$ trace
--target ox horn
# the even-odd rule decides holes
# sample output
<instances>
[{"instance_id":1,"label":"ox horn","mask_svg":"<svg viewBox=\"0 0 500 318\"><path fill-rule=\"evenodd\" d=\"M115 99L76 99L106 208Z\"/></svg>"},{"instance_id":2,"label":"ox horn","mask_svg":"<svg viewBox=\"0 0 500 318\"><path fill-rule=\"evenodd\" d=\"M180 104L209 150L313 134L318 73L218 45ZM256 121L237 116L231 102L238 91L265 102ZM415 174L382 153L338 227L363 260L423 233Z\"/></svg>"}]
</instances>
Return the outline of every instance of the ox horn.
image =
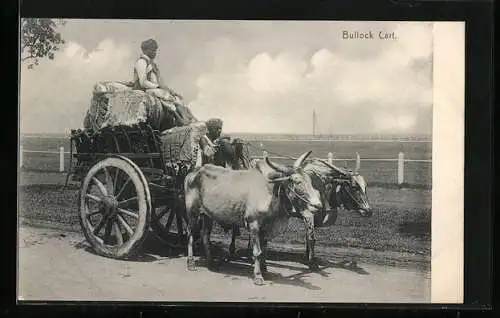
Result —
<instances>
[{"instance_id":1,"label":"ox horn","mask_svg":"<svg viewBox=\"0 0 500 318\"><path fill-rule=\"evenodd\" d=\"M305 160L312 152L311 150L309 151L304 153L294 162L293 167L295 169L299 169L297 168L301 167Z\"/></svg>"},{"instance_id":2,"label":"ox horn","mask_svg":"<svg viewBox=\"0 0 500 318\"><path fill-rule=\"evenodd\" d=\"M265 160L268 165L273 169L279 172L284 173L288 173L288 170L275 164L271 162L267 156L265 156Z\"/></svg>"},{"instance_id":3,"label":"ox horn","mask_svg":"<svg viewBox=\"0 0 500 318\"><path fill-rule=\"evenodd\" d=\"M343 171L339 168L321 159L318 159L318 161L322 163L331 169L343 175L345 175L345 172Z\"/></svg>"},{"instance_id":4,"label":"ox horn","mask_svg":"<svg viewBox=\"0 0 500 318\"><path fill-rule=\"evenodd\" d=\"M281 178L272 179L268 179L268 182L271 183L277 183L289 180L291 178L289 177L279 177Z\"/></svg>"}]
</instances>

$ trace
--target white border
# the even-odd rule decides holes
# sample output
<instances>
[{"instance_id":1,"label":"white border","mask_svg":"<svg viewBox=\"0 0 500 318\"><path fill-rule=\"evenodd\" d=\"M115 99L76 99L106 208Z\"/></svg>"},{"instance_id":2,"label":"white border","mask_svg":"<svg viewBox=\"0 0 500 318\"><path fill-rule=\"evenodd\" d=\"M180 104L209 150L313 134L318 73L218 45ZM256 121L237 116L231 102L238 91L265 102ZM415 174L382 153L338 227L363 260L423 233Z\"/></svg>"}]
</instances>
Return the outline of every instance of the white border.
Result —
<instances>
[{"instance_id":1,"label":"white border","mask_svg":"<svg viewBox=\"0 0 500 318\"><path fill-rule=\"evenodd\" d=\"M433 27L434 42L433 57L433 111L432 180L432 239L431 280L431 303L463 303L463 256L464 162L464 135L465 59L465 22L434 22Z\"/></svg>"}]
</instances>

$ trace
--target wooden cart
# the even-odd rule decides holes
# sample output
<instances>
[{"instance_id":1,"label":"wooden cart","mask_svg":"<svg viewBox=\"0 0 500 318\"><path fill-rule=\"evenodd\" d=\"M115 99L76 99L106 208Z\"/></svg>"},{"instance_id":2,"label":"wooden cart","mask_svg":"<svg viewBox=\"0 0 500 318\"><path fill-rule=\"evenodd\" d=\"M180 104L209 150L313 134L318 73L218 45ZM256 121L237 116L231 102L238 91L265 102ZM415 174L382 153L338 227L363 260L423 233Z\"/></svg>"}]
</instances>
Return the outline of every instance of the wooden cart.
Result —
<instances>
[{"instance_id":1,"label":"wooden cart","mask_svg":"<svg viewBox=\"0 0 500 318\"><path fill-rule=\"evenodd\" d=\"M71 135L70 178L81 183L78 203L81 228L86 238L96 252L101 255L121 259L128 258L138 253L150 229L168 244L175 246L185 245L186 241L184 214L183 183L185 177L194 165L194 160L183 160L166 153L169 148L162 139L160 132L152 129L149 124L141 124L131 127L120 126L104 128L96 131L90 130L73 130Z\"/></svg>"}]
</instances>

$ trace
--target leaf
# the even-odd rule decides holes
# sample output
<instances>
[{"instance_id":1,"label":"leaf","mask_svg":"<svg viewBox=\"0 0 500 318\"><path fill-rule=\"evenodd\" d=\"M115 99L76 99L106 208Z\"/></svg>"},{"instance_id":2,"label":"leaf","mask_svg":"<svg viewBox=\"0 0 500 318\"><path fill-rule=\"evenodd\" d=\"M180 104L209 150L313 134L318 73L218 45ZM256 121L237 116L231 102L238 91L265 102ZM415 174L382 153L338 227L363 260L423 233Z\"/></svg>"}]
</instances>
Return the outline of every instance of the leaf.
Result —
<instances>
[{"instance_id":1,"label":"leaf","mask_svg":"<svg viewBox=\"0 0 500 318\"><path fill-rule=\"evenodd\" d=\"M28 63L28 69L32 69L34 66L39 64L39 59L44 58L51 60L55 60L55 54L59 49L58 45L66 43L58 31L58 27L64 25L65 21L61 19L38 19L30 18L21 20L21 32L22 36L21 41L21 49L22 61Z\"/></svg>"}]
</instances>

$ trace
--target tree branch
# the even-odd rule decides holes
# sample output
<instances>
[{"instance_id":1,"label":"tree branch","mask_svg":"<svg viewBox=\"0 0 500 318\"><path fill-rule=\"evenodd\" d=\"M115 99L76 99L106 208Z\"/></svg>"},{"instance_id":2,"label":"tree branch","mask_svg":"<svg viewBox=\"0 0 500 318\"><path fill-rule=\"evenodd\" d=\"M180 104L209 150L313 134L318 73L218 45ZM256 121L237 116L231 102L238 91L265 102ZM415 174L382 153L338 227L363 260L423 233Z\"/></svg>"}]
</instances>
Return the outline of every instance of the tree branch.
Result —
<instances>
[{"instance_id":1,"label":"tree branch","mask_svg":"<svg viewBox=\"0 0 500 318\"><path fill-rule=\"evenodd\" d=\"M21 62L22 62L26 61L30 59L34 59L37 57L31 54L30 56L24 57L21 58Z\"/></svg>"},{"instance_id":2,"label":"tree branch","mask_svg":"<svg viewBox=\"0 0 500 318\"><path fill-rule=\"evenodd\" d=\"M64 44L64 39L62 39L60 34L57 30L58 23L53 19L22 19L22 26L21 62L30 61L28 67L31 68L35 65L38 65L39 60L46 57L53 61L55 52L59 49L58 45ZM64 25L64 23L60 23L59 24Z\"/></svg>"}]
</instances>

